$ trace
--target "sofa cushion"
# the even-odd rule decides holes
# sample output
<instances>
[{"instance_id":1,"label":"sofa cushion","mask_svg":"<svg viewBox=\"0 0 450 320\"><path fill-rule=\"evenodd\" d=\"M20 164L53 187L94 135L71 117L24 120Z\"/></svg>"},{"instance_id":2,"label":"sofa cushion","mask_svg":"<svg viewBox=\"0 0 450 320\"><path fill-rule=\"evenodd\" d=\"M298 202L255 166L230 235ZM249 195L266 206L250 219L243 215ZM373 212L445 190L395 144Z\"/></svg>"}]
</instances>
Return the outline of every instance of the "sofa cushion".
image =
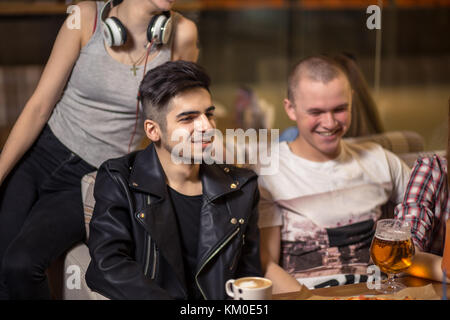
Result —
<instances>
[{"instance_id":1,"label":"sofa cushion","mask_svg":"<svg viewBox=\"0 0 450 320\"><path fill-rule=\"evenodd\" d=\"M400 158L411 168L413 167L415 163L418 158L427 157L431 157L435 154L441 157L446 157L446 150L436 150L434 151L424 151L420 152L406 153L398 154L399 158Z\"/></svg>"},{"instance_id":2,"label":"sofa cushion","mask_svg":"<svg viewBox=\"0 0 450 320\"><path fill-rule=\"evenodd\" d=\"M64 261L64 284L62 296L63 300L109 300L102 295L91 290L87 285L85 278L86 272L91 259L88 248L84 243L80 243L70 250L67 254Z\"/></svg>"},{"instance_id":3,"label":"sofa cushion","mask_svg":"<svg viewBox=\"0 0 450 320\"><path fill-rule=\"evenodd\" d=\"M94 192L95 179L98 171L94 171L83 176L81 183L82 199L83 200L84 216L86 232L86 242L89 237L89 224L92 217L95 201L93 192Z\"/></svg>"},{"instance_id":4,"label":"sofa cushion","mask_svg":"<svg viewBox=\"0 0 450 320\"><path fill-rule=\"evenodd\" d=\"M409 153L420 152L424 150L425 141L423 137L418 133L411 131L392 131L390 132L386 132L384 133L345 139L346 141L359 143L360 142L373 142L379 144L384 148L391 151L396 154Z\"/></svg>"},{"instance_id":5,"label":"sofa cushion","mask_svg":"<svg viewBox=\"0 0 450 320\"><path fill-rule=\"evenodd\" d=\"M79 243L67 252L64 261L64 285L62 289L62 298L65 300L108 300L104 296L93 291L88 287L85 278L87 269L91 260L88 248L85 243ZM95 171L84 175L81 181L81 186L86 234L86 242L89 237L89 224L92 217L95 201L93 193L97 171Z\"/></svg>"}]
</instances>

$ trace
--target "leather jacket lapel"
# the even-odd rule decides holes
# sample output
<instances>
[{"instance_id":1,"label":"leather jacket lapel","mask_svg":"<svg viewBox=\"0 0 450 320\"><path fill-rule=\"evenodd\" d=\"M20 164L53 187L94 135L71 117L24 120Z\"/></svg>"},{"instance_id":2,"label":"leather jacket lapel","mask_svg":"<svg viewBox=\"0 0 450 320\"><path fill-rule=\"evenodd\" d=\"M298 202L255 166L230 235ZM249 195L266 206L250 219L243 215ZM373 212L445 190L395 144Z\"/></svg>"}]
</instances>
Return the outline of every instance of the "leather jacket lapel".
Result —
<instances>
[{"instance_id":1,"label":"leather jacket lapel","mask_svg":"<svg viewBox=\"0 0 450 320\"><path fill-rule=\"evenodd\" d=\"M218 206L204 205L204 209L202 211L200 222L200 229L197 259L197 273L207 261L210 256L217 250L220 245L231 233L237 229L236 225L231 223L231 216L225 206Z\"/></svg>"},{"instance_id":2,"label":"leather jacket lapel","mask_svg":"<svg viewBox=\"0 0 450 320\"><path fill-rule=\"evenodd\" d=\"M234 180L233 180L232 176L218 166L212 165L202 165L200 169L200 177L202 181L203 194L205 195L208 201L213 201L218 198L225 195L238 189L240 183Z\"/></svg>"},{"instance_id":3,"label":"leather jacket lapel","mask_svg":"<svg viewBox=\"0 0 450 320\"><path fill-rule=\"evenodd\" d=\"M230 201L225 196L240 189L249 178L242 175L239 180L234 179L230 172L229 166L201 166L200 176L202 181L204 201L201 217L197 262L197 273L214 253L239 227L238 219L235 212L231 211ZM211 202L220 203L220 205L215 205Z\"/></svg>"},{"instance_id":4,"label":"leather jacket lapel","mask_svg":"<svg viewBox=\"0 0 450 320\"><path fill-rule=\"evenodd\" d=\"M153 195L159 199L163 199L167 192L166 185L167 187L166 177L156 152L154 145L150 144L146 149L137 154L129 178L129 188Z\"/></svg>"}]
</instances>

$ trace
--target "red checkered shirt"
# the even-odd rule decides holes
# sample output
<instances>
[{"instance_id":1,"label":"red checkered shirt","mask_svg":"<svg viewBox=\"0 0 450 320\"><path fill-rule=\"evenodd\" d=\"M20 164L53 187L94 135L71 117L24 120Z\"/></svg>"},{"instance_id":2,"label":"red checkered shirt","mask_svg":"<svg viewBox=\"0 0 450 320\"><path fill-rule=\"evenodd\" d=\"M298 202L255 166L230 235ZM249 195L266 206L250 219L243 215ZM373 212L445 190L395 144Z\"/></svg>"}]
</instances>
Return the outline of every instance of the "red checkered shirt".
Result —
<instances>
[{"instance_id":1,"label":"red checkered shirt","mask_svg":"<svg viewBox=\"0 0 450 320\"><path fill-rule=\"evenodd\" d=\"M407 187L403 201L395 209L395 217L401 220L410 222L413 242L420 250L440 255L442 255L443 251L445 236L445 223L449 217L450 208L449 195L447 181L447 160L434 154L434 157L426 157L418 159L415 164Z\"/></svg>"}]
</instances>

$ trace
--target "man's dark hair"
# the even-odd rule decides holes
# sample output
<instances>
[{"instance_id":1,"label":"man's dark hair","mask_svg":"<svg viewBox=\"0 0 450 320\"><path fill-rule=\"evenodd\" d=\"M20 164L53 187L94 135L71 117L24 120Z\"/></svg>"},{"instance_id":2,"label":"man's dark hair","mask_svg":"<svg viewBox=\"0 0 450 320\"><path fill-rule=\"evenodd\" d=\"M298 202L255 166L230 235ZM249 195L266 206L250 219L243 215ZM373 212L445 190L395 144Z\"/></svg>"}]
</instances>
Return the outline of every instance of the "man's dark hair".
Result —
<instances>
[{"instance_id":1,"label":"man's dark hair","mask_svg":"<svg viewBox=\"0 0 450 320\"><path fill-rule=\"evenodd\" d=\"M316 56L311 56L303 59L295 65L290 74L288 80L288 99L292 102L294 102L294 93L301 78L307 78L316 81L327 83L342 75L348 80L346 73L342 66L338 64L335 60L325 55L318 55Z\"/></svg>"},{"instance_id":2,"label":"man's dark hair","mask_svg":"<svg viewBox=\"0 0 450 320\"><path fill-rule=\"evenodd\" d=\"M177 60L179 61L169 61L149 71L145 76L140 85L139 92L139 99L141 100L146 118L156 121L160 126L162 130L165 130L166 124L166 117L170 100L178 94L186 90L194 88L205 88L209 93L210 79L205 70L197 64L192 62Z\"/></svg>"}]
</instances>

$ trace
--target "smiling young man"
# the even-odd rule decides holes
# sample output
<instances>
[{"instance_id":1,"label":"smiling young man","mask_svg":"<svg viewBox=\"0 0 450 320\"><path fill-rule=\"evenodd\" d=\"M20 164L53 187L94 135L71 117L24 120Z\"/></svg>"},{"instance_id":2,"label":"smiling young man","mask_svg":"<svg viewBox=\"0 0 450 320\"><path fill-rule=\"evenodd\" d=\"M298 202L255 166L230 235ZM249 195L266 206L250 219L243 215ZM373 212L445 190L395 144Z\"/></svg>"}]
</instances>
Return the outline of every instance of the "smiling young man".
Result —
<instances>
[{"instance_id":1,"label":"smiling young man","mask_svg":"<svg viewBox=\"0 0 450 320\"><path fill-rule=\"evenodd\" d=\"M203 152L211 145L213 139L211 133L215 127L214 114L209 88L210 78L197 64L176 60L150 70L140 86L140 95L146 117L144 126L147 137L153 142L145 150L105 162L98 171L94 194L96 203L90 226L90 236L88 244L92 260L87 271L86 280L90 288L111 299L225 299L225 282L231 278L260 275L259 236L257 225L259 196L256 175L251 171L230 166L200 164Z\"/></svg>"},{"instance_id":2,"label":"smiling young man","mask_svg":"<svg viewBox=\"0 0 450 320\"><path fill-rule=\"evenodd\" d=\"M279 148L279 171L274 175L260 176L259 181L261 195L260 210L261 253L263 270L266 276L273 280L275 292L299 290L301 283L311 288L344 284L364 281L369 258L369 248L375 228L375 222L382 216L381 206L390 200L396 203L400 202L409 177L409 168L395 155L376 144L368 143L357 145L341 141L351 122L352 89L344 71L336 62L325 56L313 56L305 59L295 66L289 78L288 87L288 97L284 101L285 110L290 119L297 123L299 135L292 143L281 142Z\"/></svg>"}]
</instances>

